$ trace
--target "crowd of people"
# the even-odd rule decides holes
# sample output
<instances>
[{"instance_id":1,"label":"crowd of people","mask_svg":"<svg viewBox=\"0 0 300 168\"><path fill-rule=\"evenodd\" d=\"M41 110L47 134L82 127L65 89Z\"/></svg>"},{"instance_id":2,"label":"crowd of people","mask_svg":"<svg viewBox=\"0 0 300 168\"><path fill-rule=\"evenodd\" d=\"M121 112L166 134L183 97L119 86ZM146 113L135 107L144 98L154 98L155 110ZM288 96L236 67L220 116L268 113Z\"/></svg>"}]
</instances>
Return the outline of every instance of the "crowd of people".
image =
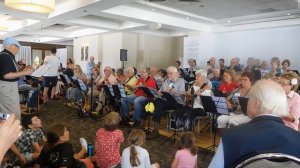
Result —
<instances>
[{"instance_id":1,"label":"crowd of people","mask_svg":"<svg viewBox=\"0 0 300 168\"><path fill-rule=\"evenodd\" d=\"M201 101L201 96L218 96L225 97L229 115L218 115L217 125L221 133L221 142L210 166L212 168L236 166L240 161L259 153L280 152L300 157L300 145L295 142L300 136L298 132L300 109L300 97L298 93L299 80L297 72L290 69L291 62L286 58L281 64L279 57L273 57L268 67L268 62L253 58L248 58L246 66L241 65L238 58L232 58L227 68L224 59L219 59L219 65L215 57L211 57L206 67L200 67L194 59L188 59L189 68L181 68L181 61L175 61L173 65L163 69L141 67L138 72L135 67L128 67L124 73L123 69L115 69L110 66L104 66L102 74L99 66L94 63L94 56L87 64L85 74L80 65L74 63L70 58L65 69L62 68L56 56L56 49L51 49L51 56L46 56L43 65L48 66L48 70L43 78L29 84L23 76L29 75L34 71L31 67L24 65L23 61L14 61L21 44L13 38L6 38L3 43L5 49L0 54L0 107L1 112L6 112L12 115L0 124L0 158L10 148L17 157L25 164L35 162L34 167L48 166L53 167L94 167L93 162L99 167L109 168L119 166L126 167L161 167L158 163L151 164L148 151L142 147L146 139L151 140L159 137L160 122L166 110L175 109L179 111L178 117L180 121L176 126L183 127L186 131L178 142L180 148L177 152L171 167L186 167L197 168L196 136L191 132L193 123L198 116L209 116L205 110ZM41 120L34 114L21 117L18 91L32 91L30 95L34 101L41 88L43 92L42 100L45 105L61 94L71 101L81 104L89 104L89 110L85 110L85 115L90 115L89 111L100 111L96 107L104 108L105 104L112 105L115 112L111 112L102 120L103 126L95 133L95 157L83 158L87 150L87 141L83 138L79 139L83 148L77 153L73 152L72 146L69 142L69 130L63 125L55 125L43 133ZM144 106L150 102L154 104L152 119L153 123L153 129L149 135L145 135L145 121L149 115ZM116 85L120 88L124 88L124 96L119 97L109 96L105 90L105 86ZM120 152L120 146L126 140L119 126L134 127L128 138L129 147ZM242 112L239 97L248 98L247 114ZM153 96L146 94L144 88L150 89ZM235 143L241 144L239 148L231 149ZM34 106L40 102L34 103L27 101L28 106ZM262 140L267 133L269 135L266 141ZM25 130L21 132L20 120ZM128 112L133 108L133 116ZM70 78L71 82L66 82L66 78ZM77 81L80 87L72 82ZM274 138L279 140L271 142ZM269 127L264 125L274 125Z\"/></svg>"}]
</instances>

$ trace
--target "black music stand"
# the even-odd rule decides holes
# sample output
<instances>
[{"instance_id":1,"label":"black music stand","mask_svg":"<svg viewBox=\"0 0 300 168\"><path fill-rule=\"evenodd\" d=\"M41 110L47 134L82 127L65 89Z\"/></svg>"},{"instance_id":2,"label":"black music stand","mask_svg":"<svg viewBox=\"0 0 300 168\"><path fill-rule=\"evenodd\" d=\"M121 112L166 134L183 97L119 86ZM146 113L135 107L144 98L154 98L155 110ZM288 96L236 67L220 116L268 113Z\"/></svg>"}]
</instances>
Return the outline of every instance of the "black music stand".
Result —
<instances>
[{"instance_id":1,"label":"black music stand","mask_svg":"<svg viewBox=\"0 0 300 168\"><path fill-rule=\"evenodd\" d=\"M217 126L216 119L216 115L218 114L217 109L215 103L212 98L211 96L200 96L203 107L205 111L205 112L209 112L212 113L212 117L211 121L213 133L214 133L213 138L213 145L210 146L205 149L207 149L213 152L215 152L215 148L217 147L216 142L216 130Z\"/></svg>"},{"instance_id":2,"label":"black music stand","mask_svg":"<svg viewBox=\"0 0 300 168\"><path fill-rule=\"evenodd\" d=\"M177 127L177 115L179 108L181 108L184 106L180 104L179 104L171 94L167 92L160 92L164 95L162 97L166 99L166 101L172 105L172 107L175 107L175 127L174 132L167 140L162 143L163 144L171 140L172 138L175 143L176 141L176 137L179 138L180 138L179 134L178 133L179 131Z\"/></svg>"},{"instance_id":3,"label":"black music stand","mask_svg":"<svg viewBox=\"0 0 300 168\"><path fill-rule=\"evenodd\" d=\"M110 111L109 105L108 107L106 102L108 101L105 101L104 103L101 101L98 102L101 103L102 107L101 113L102 114L98 113L98 118L101 119L107 115ZM113 99L114 97L114 93L111 85L101 84L103 85L101 85L103 89L106 96L110 98L108 99Z\"/></svg>"},{"instance_id":4,"label":"black music stand","mask_svg":"<svg viewBox=\"0 0 300 168\"><path fill-rule=\"evenodd\" d=\"M241 112L242 110L243 114L247 116L247 107L248 101L249 99L245 97L238 97L239 103L241 107Z\"/></svg>"}]
</instances>

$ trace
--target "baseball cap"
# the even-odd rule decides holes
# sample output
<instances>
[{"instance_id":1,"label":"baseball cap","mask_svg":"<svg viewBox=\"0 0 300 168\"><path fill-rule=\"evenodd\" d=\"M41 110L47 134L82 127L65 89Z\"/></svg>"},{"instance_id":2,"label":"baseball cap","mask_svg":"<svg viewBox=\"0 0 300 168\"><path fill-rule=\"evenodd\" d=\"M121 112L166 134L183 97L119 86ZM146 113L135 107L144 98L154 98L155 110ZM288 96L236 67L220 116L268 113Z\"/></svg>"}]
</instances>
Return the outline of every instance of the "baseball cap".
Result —
<instances>
[{"instance_id":1,"label":"baseball cap","mask_svg":"<svg viewBox=\"0 0 300 168\"><path fill-rule=\"evenodd\" d=\"M9 38L5 38L3 42L4 47L6 45L16 45L19 49L21 46L21 44L15 39L11 37L7 37Z\"/></svg>"}]
</instances>

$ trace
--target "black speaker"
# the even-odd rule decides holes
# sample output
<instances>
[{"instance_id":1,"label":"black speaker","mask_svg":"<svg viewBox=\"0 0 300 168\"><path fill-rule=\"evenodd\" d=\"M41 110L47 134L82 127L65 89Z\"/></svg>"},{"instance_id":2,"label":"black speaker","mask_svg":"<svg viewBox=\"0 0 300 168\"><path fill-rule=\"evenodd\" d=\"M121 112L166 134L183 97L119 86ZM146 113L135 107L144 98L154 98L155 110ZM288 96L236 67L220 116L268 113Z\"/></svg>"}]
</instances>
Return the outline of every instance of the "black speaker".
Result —
<instances>
[{"instance_id":1,"label":"black speaker","mask_svg":"<svg viewBox=\"0 0 300 168\"><path fill-rule=\"evenodd\" d=\"M127 50L125 49L120 49L120 61L127 61Z\"/></svg>"}]
</instances>

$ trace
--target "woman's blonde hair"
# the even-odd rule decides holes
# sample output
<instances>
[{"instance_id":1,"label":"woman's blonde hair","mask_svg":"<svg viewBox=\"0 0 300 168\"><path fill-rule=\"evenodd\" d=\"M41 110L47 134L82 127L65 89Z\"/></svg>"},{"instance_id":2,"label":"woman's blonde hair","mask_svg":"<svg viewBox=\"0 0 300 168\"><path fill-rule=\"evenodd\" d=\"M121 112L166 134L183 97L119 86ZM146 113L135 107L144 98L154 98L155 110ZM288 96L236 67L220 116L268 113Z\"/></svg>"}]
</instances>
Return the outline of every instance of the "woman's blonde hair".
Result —
<instances>
[{"instance_id":1,"label":"woman's blonde hair","mask_svg":"<svg viewBox=\"0 0 300 168\"><path fill-rule=\"evenodd\" d=\"M279 77L282 78L287 79L292 86L292 90L295 91L298 89L299 85L299 76L294 72L288 72L283 74Z\"/></svg>"},{"instance_id":2,"label":"woman's blonde hair","mask_svg":"<svg viewBox=\"0 0 300 168\"><path fill-rule=\"evenodd\" d=\"M130 151L130 163L132 167L135 167L140 165L140 162L137 156L138 153L137 152L135 148L135 146L141 146L145 141L146 135L144 131L140 129L133 129L130 133L128 138L128 142L130 146L131 144Z\"/></svg>"}]
</instances>

